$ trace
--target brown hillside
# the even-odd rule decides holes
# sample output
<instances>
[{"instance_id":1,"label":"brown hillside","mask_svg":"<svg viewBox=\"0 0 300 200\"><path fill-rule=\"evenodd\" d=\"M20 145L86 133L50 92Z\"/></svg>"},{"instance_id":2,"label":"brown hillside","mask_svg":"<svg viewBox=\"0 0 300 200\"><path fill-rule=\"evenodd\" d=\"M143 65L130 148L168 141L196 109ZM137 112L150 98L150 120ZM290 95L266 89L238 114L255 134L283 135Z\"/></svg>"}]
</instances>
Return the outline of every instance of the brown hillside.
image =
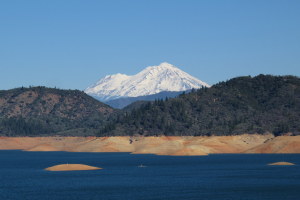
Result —
<instances>
[{"instance_id":1,"label":"brown hillside","mask_svg":"<svg viewBox=\"0 0 300 200\"><path fill-rule=\"evenodd\" d=\"M0 91L0 135L7 136L30 136L53 135L76 135L81 136L94 135L103 127L107 120L115 111L114 109L105 104L100 102L81 91L77 90L64 90L42 87L34 87L30 88L18 88L10 90L4 90Z\"/></svg>"}]
</instances>

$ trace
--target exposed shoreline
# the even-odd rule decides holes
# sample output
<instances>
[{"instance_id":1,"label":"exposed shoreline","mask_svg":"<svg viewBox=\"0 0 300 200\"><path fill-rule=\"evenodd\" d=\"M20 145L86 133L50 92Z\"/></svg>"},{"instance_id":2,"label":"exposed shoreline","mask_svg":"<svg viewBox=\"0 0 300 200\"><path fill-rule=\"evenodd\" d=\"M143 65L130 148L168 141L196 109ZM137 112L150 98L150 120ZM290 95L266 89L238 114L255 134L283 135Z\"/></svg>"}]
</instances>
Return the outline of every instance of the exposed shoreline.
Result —
<instances>
[{"instance_id":1,"label":"exposed shoreline","mask_svg":"<svg viewBox=\"0 0 300 200\"><path fill-rule=\"evenodd\" d=\"M128 136L118 137L0 137L0 150L14 150L37 151L57 151L80 152L129 152L135 154L150 154L163 155L186 156L199 155L218 154L227 153L225 154L236 153L300 153L300 136L283 136L275 137L271 134L265 135L251 134L243 134L245 135L229 136L173 136L147 137L132 137Z\"/></svg>"},{"instance_id":2,"label":"exposed shoreline","mask_svg":"<svg viewBox=\"0 0 300 200\"><path fill-rule=\"evenodd\" d=\"M92 166L81 164L59 164L61 165L57 165L50 167L49 167L44 170L49 171L78 171L95 170L101 170L102 168Z\"/></svg>"},{"instance_id":3,"label":"exposed shoreline","mask_svg":"<svg viewBox=\"0 0 300 200\"><path fill-rule=\"evenodd\" d=\"M267 164L269 165L273 165L286 166L291 166L296 164L292 163L283 161L282 162L278 162Z\"/></svg>"}]
</instances>

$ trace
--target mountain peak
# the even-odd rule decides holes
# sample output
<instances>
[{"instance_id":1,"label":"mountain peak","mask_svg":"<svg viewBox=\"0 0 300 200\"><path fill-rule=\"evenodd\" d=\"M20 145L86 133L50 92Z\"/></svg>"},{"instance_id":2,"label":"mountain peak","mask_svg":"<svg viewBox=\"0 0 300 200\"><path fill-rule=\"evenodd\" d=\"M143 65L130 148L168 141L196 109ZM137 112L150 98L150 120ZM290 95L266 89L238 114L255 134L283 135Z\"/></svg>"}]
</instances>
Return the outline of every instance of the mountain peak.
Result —
<instances>
[{"instance_id":1,"label":"mountain peak","mask_svg":"<svg viewBox=\"0 0 300 200\"><path fill-rule=\"evenodd\" d=\"M156 66L150 66L145 69L146 70L169 70L167 69L171 70L178 69L178 68L171 64L166 62L162 62L162 63Z\"/></svg>"},{"instance_id":2,"label":"mountain peak","mask_svg":"<svg viewBox=\"0 0 300 200\"><path fill-rule=\"evenodd\" d=\"M162 62L159 66L159 67L166 68L178 68L176 67L175 66L171 64L166 62Z\"/></svg>"},{"instance_id":3,"label":"mountain peak","mask_svg":"<svg viewBox=\"0 0 300 200\"><path fill-rule=\"evenodd\" d=\"M166 62L164 62L156 66L150 66L146 68L137 74L132 76L130 76L123 74L118 74L106 76L105 78L101 79L95 84L85 90L86 93L97 98L102 101L107 101L120 98L127 97L134 97L150 95L159 93L165 91L185 91L193 88L210 87L207 83L203 82L183 71L173 65Z\"/></svg>"}]
</instances>

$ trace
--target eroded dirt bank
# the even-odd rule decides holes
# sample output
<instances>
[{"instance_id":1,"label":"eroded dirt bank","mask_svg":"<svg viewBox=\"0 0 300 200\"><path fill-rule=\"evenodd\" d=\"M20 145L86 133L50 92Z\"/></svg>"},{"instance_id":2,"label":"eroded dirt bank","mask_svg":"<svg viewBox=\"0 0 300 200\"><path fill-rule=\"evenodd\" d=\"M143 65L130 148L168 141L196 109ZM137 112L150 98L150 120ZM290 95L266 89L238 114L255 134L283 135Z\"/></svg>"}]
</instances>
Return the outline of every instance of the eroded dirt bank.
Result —
<instances>
[{"instance_id":1,"label":"eroded dirt bank","mask_svg":"<svg viewBox=\"0 0 300 200\"><path fill-rule=\"evenodd\" d=\"M59 164L61 165L57 165L50 167L49 167L44 170L49 171L78 171L95 170L99 170L103 168L101 168L92 166L81 164Z\"/></svg>"},{"instance_id":2,"label":"eroded dirt bank","mask_svg":"<svg viewBox=\"0 0 300 200\"><path fill-rule=\"evenodd\" d=\"M232 136L190 137L165 136L157 137L131 137L127 136L123 137L0 137L0 150L6 150L19 149L29 151L59 151L82 152L129 152L137 154L177 155L204 155L218 153L300 153L300 136L285 136L275 137L271 134L267 135L246 135Z\"/></svg>"}]
</instances>

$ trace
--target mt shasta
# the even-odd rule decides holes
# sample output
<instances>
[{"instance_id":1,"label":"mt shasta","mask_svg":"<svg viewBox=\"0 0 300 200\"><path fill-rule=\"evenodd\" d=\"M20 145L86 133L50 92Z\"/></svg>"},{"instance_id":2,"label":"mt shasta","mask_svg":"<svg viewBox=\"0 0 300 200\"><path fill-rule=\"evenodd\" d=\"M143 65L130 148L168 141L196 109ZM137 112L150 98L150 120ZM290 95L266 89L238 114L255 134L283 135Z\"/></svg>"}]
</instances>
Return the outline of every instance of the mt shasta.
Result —
<instances>
[{"instance_id":1,"label":"mt shasta","mask_svg":"<svg viewBox=\"0 0 300 200\"><path fill-rule=\"evenodd\" d=\"M189 90L195 88L195 89L203 87L210 87L208 84L194 77L174 66L168 63L164 62L157 66L150 66L146 68L142 71L135 75L129 76L124 74L120 74L108 75L101 79L93 85L87 88L85 91L88 94L95 97L101 101L105 102L117 99L128 97L133 97L146 96L156 94L163 92L170 92L168 91L176 92Z\"/></svg>"}]
</instances>

